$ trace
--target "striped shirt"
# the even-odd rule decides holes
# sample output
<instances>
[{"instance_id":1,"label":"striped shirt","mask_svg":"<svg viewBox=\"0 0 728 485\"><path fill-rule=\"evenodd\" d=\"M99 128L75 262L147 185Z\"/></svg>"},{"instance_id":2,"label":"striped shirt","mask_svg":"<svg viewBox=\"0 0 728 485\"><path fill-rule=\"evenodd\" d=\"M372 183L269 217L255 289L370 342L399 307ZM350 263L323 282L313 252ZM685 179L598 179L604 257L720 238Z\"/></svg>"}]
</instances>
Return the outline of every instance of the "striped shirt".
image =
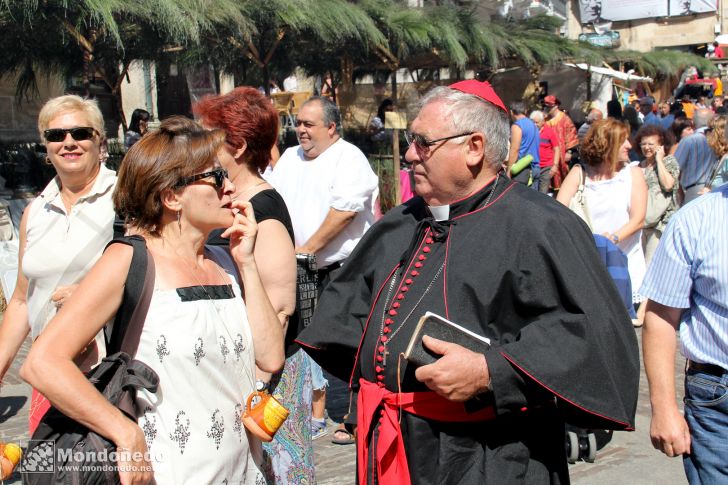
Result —
<instances>
[{"instance_id":1,"label":"striped shirt","mask_svg":"<svg viewBox=\"0 0 728 485\"><path fill-rule=\"evenodd\" d=\"M697 184L705 184L707 183L716 160L716 156L708 144L704 133L696 133L681 140L675 153L680 169L680 185L685 190Z\"/></svg>"},{"instance_id":2,"label":"striped shirt","mask_svg":"<svg viewBox=\"0 0 728 485\"><path fill-rule=\"evenodd\" d=\"M640 291L642 295L662 305L687 310L682 313L679 329L682 353L687 358L697 362L715 364L728 369L728 185L724 185L715 191L702 196L688 204L672 217L661 239Z\"/></svg>"}]
</instances>

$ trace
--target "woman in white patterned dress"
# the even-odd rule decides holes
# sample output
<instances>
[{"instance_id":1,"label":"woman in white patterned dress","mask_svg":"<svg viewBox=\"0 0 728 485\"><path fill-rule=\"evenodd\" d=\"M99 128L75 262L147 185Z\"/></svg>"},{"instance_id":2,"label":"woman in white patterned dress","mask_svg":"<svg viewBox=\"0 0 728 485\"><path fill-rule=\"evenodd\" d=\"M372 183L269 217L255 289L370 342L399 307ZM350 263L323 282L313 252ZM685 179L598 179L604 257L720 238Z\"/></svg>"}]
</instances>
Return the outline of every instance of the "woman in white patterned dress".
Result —
<instances>
[{"instance_id":1,"label":"woman in white patterned dress","mask_svg":"<svg viewBox=\"0 0 728 485\"><path fill-rule=\"evenodd\" d=\"M112 244L39 339L21 371L23 376L48 397L61 411L116 443L118 449L145 454L144 459L130 463L121 460L130 455L119 453L121 476L123 484L151 483L152 479L158 484L203 483L254 484L261 479L254 459L261 446L240 424L241 405L253 389L254 365L271 373L280 370L284 360L282 330L261 283L253 255L257 228L250 203L230 201L235 188L218 162L218 151L224 147L224 134L218 130L206 131L187 118L176 117L164 121L159 130L146 136L131 148L122 164L114 200L117 212L124 217L134 233L143 235L155 266L155 287L136 357L159 373L160 382L157 394L141 393L137 398L144 412L136 424L107 402L85 379L70 359L118 310L132 254L129 245ZM227 226L224 237L230 237L230 252L204 249L210 231ZM245 292L245 304L235 278L237 262Z\"/></svg>"}]
</instances>

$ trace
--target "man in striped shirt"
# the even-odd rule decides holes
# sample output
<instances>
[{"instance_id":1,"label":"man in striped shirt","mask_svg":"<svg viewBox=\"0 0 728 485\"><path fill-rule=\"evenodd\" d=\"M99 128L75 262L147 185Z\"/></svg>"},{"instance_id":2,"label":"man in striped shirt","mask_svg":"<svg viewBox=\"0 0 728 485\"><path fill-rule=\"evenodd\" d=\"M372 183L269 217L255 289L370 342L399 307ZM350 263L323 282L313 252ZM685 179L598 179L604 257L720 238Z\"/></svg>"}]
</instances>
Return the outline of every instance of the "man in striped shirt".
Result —
<instances>
[{"instance_id":1,"label":"man in striped shirt","mask_svg":"<svg viewBox=\"0 0 728 485\"><path fill-rule=\"evenodd\" d=\"M649 383L652 414L650 433L653 445L668 456L682 456L686 475L691 484L728 483L728 398L728 292L728 184L702 197L675 213L666 228L639 293L648 298L643 337L644 364ZM675 385L675 329L679 329L681 351L687 360L684 418L677 407Z\"/></svg>"}]
</instances>

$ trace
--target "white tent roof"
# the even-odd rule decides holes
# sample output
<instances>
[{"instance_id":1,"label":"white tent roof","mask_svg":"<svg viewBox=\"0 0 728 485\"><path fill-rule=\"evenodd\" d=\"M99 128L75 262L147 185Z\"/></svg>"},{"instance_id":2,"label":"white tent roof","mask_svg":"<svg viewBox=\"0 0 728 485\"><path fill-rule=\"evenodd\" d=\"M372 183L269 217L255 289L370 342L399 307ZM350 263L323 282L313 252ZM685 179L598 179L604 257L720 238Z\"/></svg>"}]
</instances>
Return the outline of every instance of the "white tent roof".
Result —
<instances>
[{"instance_id":1,"label":"white tent roof","mask_svg":"<svg viewBox=\"0 0 728 485\"><path fill-rule=\"evenodd\" d=\"M590 66L584 63L577 64L567 63L563 64L569 67L576 68L586 71L588 68L593 73L604 75L625 81L638 81L651 82L654 80L649 77L641 76L631 73L627 73L604 67Z\"/></svg>"}]
</instances>

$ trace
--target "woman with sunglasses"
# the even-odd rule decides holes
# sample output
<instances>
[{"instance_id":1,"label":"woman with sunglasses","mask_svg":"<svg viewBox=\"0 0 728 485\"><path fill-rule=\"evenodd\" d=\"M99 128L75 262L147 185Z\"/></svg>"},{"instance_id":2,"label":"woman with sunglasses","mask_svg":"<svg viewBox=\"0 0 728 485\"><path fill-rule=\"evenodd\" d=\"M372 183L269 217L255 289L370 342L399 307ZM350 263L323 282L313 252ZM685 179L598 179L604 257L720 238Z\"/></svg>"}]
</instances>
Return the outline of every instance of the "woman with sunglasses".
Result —
<instances>
[{"instance_id":1,"label":"woman with sunglasses","mask_svg":"<svg viewBox=\"0 0 728 485\"><path fill-rule=\"evenodd\" d=\"M312 383L308 360L294 341L300 330L296 316L288 323L295 309L296 283L296 265L292 222L284 201L280 194L262 178L261 173L272 161L272 149L277 154L276 145L279 117L270 100L253 88L240 87L225 95L206 97L192 108L205 127L221 129L225 132L225 144L220 159L222 167L227 169L236 188L232 196L234 200L250 201L258 224L258 231L255 258L265 290L285 332L286 349L286 362L282 372L273 376L264 372L258 372L258 379L267 384L271 393L292 413L271 442L264 445L264 468L268 483L283 485L289 483L315 483L311 423ZM228 240L219 237L219 232L214 232L209 243L228 247Z\"/></svg>"},{"instance_id":2,"label":"woman with sunglasses","mask_svg":"<svg viewBox=\"0 0 728 485\"><path fill-rule=\"evenodd\" d=\"M189 119L175 116L162 122L159 129L145 136L130 149L122 162L114 205L133 233L143 236L155 268L154 288L135 358L151 367L160 378L156 394L143 390L137 394L138 424L114 407L85 379L69 358L118 311L133 252L129 245L112 243L35 345L21 371L22 376L42 390L60 410L130 453L119 453L121 483L194 484L253 484L263 480L256 463L260 458L260 441L245 432L240 420L246 398L254 391L255 366L267 372L278 372L284 361L282 330L260 280L254 255L257 227L250 202L231 200L235 187L218 161L226 137L221 130L205 130ZM212 230L225 227L222 237L229 239L229 251L204 245ZM142 460L126 461L135 455Z\"/></svg>"},{"instance_id":3,"label":"woman with sunglasses","mask_svg":"<svg viewBox=\"0 0 728 485\"><path fill-rule=\"evenodd\" d=\"M114 216L112 195L116 182L116 174L103 165L107 156L104 121L96 102L72 95L66 95L49 100L40 111L38 125L40 134L47 151L46 162L54 166L57 175L25 210L19 228L20 239L17 284L8 305L0 331L0 382L28 334L35 340L101 255L104 247L112 239ZM105 351L103 336L99 334L88 339L75 361L82 370L87 370L99 361ZM48 401L34 389L31 400L29 423L31 435L49 407Z\"/></svg>"}]
</instances>

